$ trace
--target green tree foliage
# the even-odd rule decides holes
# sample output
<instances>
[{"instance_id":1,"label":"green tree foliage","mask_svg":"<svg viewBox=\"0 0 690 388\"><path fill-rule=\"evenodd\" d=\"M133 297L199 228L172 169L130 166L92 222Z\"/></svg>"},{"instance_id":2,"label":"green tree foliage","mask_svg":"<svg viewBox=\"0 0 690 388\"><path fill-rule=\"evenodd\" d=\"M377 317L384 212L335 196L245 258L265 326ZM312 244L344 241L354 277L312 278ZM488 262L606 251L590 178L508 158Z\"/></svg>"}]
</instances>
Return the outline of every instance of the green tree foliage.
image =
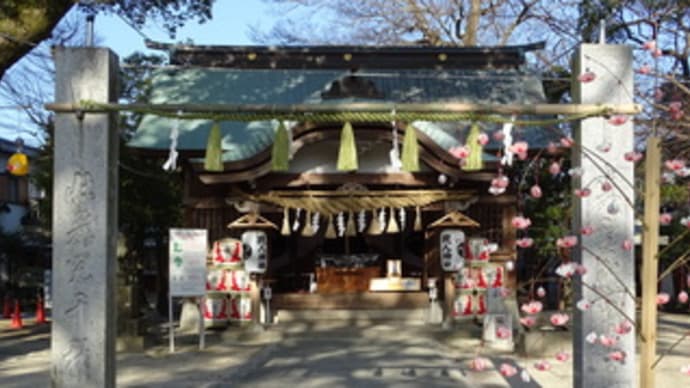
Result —
<instances>
[{"instance_id":1,"label":"green tree foliage","mask_svg":"<svg viewBox=\"0 0 690 388\"><path fill-rule=\"evenodd\" d=\"M183 25L186 21L194 19L200 22L210 19L213 0L93 0L80 2L76 0L2 0L0 4L0 78L1 80L6 70L44 40L48 38L59 21L77 4L86 12L108 12L117 13L137 27L141 27L148 21L152 20L158 22L173 36L177 28Z\"/></svg>"}]
</instances>

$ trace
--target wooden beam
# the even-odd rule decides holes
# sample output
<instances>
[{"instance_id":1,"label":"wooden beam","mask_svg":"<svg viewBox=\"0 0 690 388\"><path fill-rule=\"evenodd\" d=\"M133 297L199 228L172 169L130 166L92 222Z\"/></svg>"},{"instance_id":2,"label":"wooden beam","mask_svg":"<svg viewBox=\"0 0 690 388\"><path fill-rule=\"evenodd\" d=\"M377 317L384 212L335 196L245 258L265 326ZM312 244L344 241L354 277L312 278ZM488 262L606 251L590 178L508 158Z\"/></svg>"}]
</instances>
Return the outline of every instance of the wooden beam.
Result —
<instances>
[{"instance_id":1,"label":"wooden beam","mask_svg":"<svg viewBox=\"0 0 690 388\"><path fill-rule=\"evenodd\" d=\"M438 113L524 115L578 115L623 114L635 115L642 111L641 105L632 103L622 104L487 104L454 102L442 103L390 103L368 102L366 103L308 104L203 104L190 103L180 104L156 104L136 103L128 104L108 103L92 104L50 103L45 105L45 109L59 113L101 113L123 111L162 114L167 114L177 117L179 112L185 112L178 116L182 119L191 114L246 114L249 121L255 121L252 115L258 114L287 115L303 115L306 121L311 114L360 113L383 114L389 121L391 112L395 110L397 115L408 114ZM361 121L373 121L365 117ZM199 115L194 115L195 120Z\"/></svg>"},{"instance_id":2,"label":"wooden beam","mask_svg":"<svg viewBox=\"0 0 690 388\"><path fill-rule=\"evenodd\" d=\"M645 160L644 228L643 233L641 286L642 286L641 317L641 329L640 334L642 341L640 348L640 387L645 388L655 388L655 373L654 366L656 355L657 327L657 305L656 301L658 281L658 247L659 225L661 153L659 137L654 136L647 139L647 144Z\"/></svg>"}]
</instances>

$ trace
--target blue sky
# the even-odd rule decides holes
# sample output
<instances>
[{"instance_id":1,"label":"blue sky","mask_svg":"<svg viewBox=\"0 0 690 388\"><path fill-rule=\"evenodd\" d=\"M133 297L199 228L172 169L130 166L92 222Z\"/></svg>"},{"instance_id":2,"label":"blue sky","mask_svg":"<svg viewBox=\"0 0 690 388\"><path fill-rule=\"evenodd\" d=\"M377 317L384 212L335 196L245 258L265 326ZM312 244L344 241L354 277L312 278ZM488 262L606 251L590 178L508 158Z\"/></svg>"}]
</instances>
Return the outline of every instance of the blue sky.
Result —
<instances>
[{"instance_id":1,"label":"blue sky","mask_svg":"<svg viewBox=\"0 0 690 388\"><path fill-rule=\"evenodd\" d=\"M268 29L277 16L263 0L216 0L213 9L213 18L202 25L192 21L178 31L174 41L184 41L191 40L196 44L248 45L253 44L249 36L249 26L257 26ZM122 58L126 57L136 51L147 51L142 34L152 40L163 42L173 42L165 31L160 26L152 24L142 28L141 35L116 15L97 15L95 22L96 43L100 46L109 47ZM0 138L14 140L18 134L15 127L30 128L35 126L17 110L12 108L12 102L0 98ZM38 145L39 141L27 134L21 134L28 145ZM52 91L54 85L45 85L47 91Z\"/></svg>"}]
</instances>

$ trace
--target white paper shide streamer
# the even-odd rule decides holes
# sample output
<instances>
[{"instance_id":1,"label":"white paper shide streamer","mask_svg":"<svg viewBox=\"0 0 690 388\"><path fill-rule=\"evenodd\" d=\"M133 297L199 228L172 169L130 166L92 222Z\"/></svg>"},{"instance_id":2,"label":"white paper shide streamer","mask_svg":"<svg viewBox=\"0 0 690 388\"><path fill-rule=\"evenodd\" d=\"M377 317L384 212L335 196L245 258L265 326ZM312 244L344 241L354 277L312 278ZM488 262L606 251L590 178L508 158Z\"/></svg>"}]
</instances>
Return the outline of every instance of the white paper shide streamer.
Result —
<instances>
[{"instance_id":1,"label":"white paper shide streamer","mask_svg":"<svg viewBox=\"0 0 690 388\"><path fill-rule=\"evenodd\" d=\"M175 170L177 166L177 161L179 153L176 148L178 144L179 130L180 121L179 116L182 112L178 112L178 116L175 121L172 129L170 135L171 144L170 145L168 158L162 167L164 171L171 172Z\"/></svg>"},{"instance_id":2,"label":"white paper shide streamer","mask_svg":"<svg viewBox=\"0 0 690 388\"><path fill-rule=\"evenodd\" d=\"M345 224L344 213L340 212L337 217L336 220L336 225L338 237L342 237L344 235L345 229Z\"/></svg>"},{"instance_id":3,"label":"white paper shide streamer","mask_svg":"<svg viewBox=\"0 0 690 388\"><path fill-rule=\"evenodd\" d=\"M312 217L312 228L315 234L316 233L317 233L319 229L320 225L320 213L316 212L315 212Z\"/></svg>"},{"instance_id":4,"label":"white paper shide streamer","mask_svg":"<svg viewBox=\"0 0 690 388\"><path fill-rule=\"evenodd\" d=\"M366 223L366 212L362 209L358 214L358 220L357 218L358 226L358 231L359 233L363 233L366 228L367 224Z\"/></svg>"},{"instance_id":5,"label":"white paper shide streamer","mask_svg":"<svg viewBox=\"0 0 690 388\"><path fill-rule=\"evenodd\" d=\"M300 223L299 221L302 210L301 208L297 208L296 211L294 221L292 227L292 231L294 232L300 229Z\"/></svg>"},{"instance_id":6,"label":"white paper shide streamer","mask_svg":"<svg viewBox=\"0 0 690 388\"><path fill-rule=\"evenodd\" d=\"M512 166L513 160L513 154L510 149L513 141L512 130L517 116L513 115L510 122L505 122L502 129L503 135L504 153L500 164L505 165Z\"/></svg>"}]
</instances>

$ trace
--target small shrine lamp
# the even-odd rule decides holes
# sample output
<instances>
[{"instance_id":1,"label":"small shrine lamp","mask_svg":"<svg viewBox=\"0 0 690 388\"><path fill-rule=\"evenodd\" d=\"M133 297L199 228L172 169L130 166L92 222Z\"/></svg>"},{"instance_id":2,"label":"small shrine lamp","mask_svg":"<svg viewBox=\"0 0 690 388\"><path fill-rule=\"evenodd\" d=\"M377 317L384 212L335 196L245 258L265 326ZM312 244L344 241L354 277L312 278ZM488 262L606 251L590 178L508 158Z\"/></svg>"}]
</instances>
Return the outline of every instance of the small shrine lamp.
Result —
<instances>
[{"instance_id":1,"label":"small shrine lamp","mask_svg":"<svg viewBox=\"0 0 690 388\"><path fill-rule=\"evenodd\" d=\"M20 137L16 139L15 143L17 147L17 151L9 157L6 167L9 173L15 176L26 176L29 172L29 161L27 155L23 153L24 141Z\"/></svg>"}]
</instances>

